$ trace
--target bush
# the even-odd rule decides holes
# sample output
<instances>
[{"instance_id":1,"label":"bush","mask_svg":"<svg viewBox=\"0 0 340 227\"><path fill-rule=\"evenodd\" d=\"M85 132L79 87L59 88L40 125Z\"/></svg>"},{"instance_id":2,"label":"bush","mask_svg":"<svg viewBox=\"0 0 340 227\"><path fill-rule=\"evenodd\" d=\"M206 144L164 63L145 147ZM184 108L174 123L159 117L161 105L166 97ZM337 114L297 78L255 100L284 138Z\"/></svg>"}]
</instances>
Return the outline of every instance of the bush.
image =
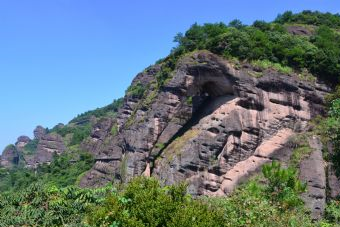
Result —
<instances>
[{"instance_id":1,"label":"bush","mask_svg":"<svg viewBox=\"0 0 340 227\"><path fill-rule=\"evenodd\" d=\"M143 95L145 91L145 87L139 82L134 85L132 85L127 89L126 94L126 95L138 98L141 98Z\"/></svg>"},{"instance_id":2,"label":"bush","mask_svg":"<svg viewBox=\"0 0 340 227\"><path fill-rule=\"evenodd\" d=\"M95 110L88 111L79 115L75 118L70 121L70 123L80 124L84 124L88 123L91 117L92 116L93 116L98 118L108 116L113 116L117 113L118 109L122 106L123 102L123 99L121 98L116 100L115 100L110 104L104 107L95 109Z\"/></svg>"},{"instance_id":3,"label":"bush","mask_svg":"<svg viewBox=\"0 0 340 227\"><path fill-rule=\"evenodd\" d=\"M40 182L44 184L50 185L54 185L60 187L64 187L76 184L78 177L83 173L88 170L93 166L94 162L92 155L86 152L81 151L77 149L72 153L65 153L60 155L55 155L51 163L39 165L36 170L21 167L6 171L0 175L0 192L11 191L15 191L23 189L29 186L33 182Z\"/></svg>"},{"instance_id":4,"label":"bush","mask_svg":"<svg viewBox=\"0 0 340 227\"><path fill-rule=\"evenodd\" d=\"M36 152L38 143L39 141L37 139L33 139L35 140L32 140L25 145L23 149L24 153L27 154L32 154Z\"/></svg>"},{"instance_id":5,"label":"bush","mask_svg":"<svg viewBox=\"0 0 340 227\"><path fill-rule=\"evenodd\" d=\"M340 14L323 13L316 11L305 10L300 13L294 14L290 11L286 11L285 13L278 15L278 16L275 21L276 23L280 23L282 24L287 23L291 23L306 24L319 26L321 25L325 25L334 28L340 28Z\"/></svg>"},{"instance_id":6,"label":"bush","mask_svg":"<svg viewBox=\"0 0 340 227\"><path fill-rule=\"evenodd\" d=\"M161 187L159 182L155 179L151 178L137 177L129 183L125 189L118 195L109 196L105 201L103 205L93 207L87 217L87 222L92 226L147 226L151 227L176 226L223 226L223 217L221 212L210 207L206 204L197 200L193 200L190 196L186 194L186 186L182 184L174 186Z\"/></svg>"},{"instance_id":7,"label":"bush","mask_svg":"<svg viewBox=\"0 0 340 227\"><path fill-rule=\"evenodd\" d=\"M53 186L47 186L40 184L31 184L28 188L8 194L9 193L0 195L0 227L17 226L32 226L55 227L62 226L81 227L86 225L82 222L86 209L91 205L99 204L105 195L114 193L114 189L112 187L108 187L99 189L81 189L77 187L68 187L63 189Z\"/></svg>"},{"instance_id":8,"label":"bush","mask_svg":"<svg viewBox=\"0 0 340 227\"><path fill-rule=\"evenodd\" d=\"M308 227L317 226L317 224L314 225L310 219L309 215L305 213L304 209L300 206L287 208L279 201L274 200L270 197L275 196L267 193L267 185L262 184L259 179L253 179L238 189L227 198L207 198L210 204L218 208L223 210L225 222L224 221L224 226L229 227L273 227L271 226L280 227Z\"/></svg>"},{"instance_id":9,"label":"bush","mask_svg":"<svg viewBox=\"0 0 340 227\"><path fill-rule=\"evenodd\" d=\"M262 172L268 183L266 190L268 193L268 195L271 195L273 200L280 202L287 208L299 206L299 205L303 204L302 200L299 198L299 194L306 190L306 184L302 184L297 175L297 171L290 167L286 169L281 168L280 163L274 161L270 164L264 165L262 171Z\"/></svg>"},{"instance_id":10,"label":"bush","mask_svg":"<svg viewBox=\"0 0 340 227\"><path fill-rule=\"evenodd\" d=\"M293 69L303 73L305 68L308 72L318 75L323 80L333 83L339 81L340 69L340 60L338 57L340 53L340 34L333 29L335 25L340 28L340 15L324 14L317 12L311 12L305 11L299 14L294 14L288 12L278 17L275 23L267 23L259 21L254 22L253 26L244 26L240 21L236 20L231 23L229 27L222 23L218 24L206 24L202 25L194 24L186 33L177 35L175 39L178 45L172 53L182 55L191 51L207 49L216 54L229 58L237 57L238 59L251 61L255 60L272 62L274 67L284 73L291 73ZM299 23L314 24L320 26L312 37L298 36L288 33L279 23L292 23L290 22Z\"/></svg>"}]
</instances>

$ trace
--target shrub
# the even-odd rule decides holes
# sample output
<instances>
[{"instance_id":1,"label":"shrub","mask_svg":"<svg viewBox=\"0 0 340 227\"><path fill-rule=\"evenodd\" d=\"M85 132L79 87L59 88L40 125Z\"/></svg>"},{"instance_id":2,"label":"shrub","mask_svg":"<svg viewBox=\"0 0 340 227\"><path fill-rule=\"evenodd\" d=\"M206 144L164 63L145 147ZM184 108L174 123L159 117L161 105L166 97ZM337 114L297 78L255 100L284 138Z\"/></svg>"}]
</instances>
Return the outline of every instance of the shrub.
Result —
<instances>
[{"instance_id":1,"label":"shrub","mask_svg":"<svg viewBox=\"0 0 340 227\"><path fill-rule=\"evenodd\" d=\"M145 87L139 82L134 85L132 85L127 89L126 94L126 95L134 97L141 98L143 95L145 91Z\"/></svg>"},{"instance_id":2,"label":"shrub","mask_svg":"<svg viewBox=\"0 0 340 227\"><path fill-rule=\"evenodd\" d=\"M262 171L264 176L268 182L268 187L267 185L266 190L270 196L271 194L273 200L281 202L287 208L291 207L295 207L302 204L302 200L300 199L298 195L306 190L306 184L302 184L297 175L297 171L290 167L286 169L281 168L281 164L275 161L270 164L264 165Z\"/></svg>"},{"instance_id":3,"label":"shrub","mask_svg":"<svg viewBox=\"0 0 340 227\"><path fill-rule=\"evenodd\" d=\"M109 196L105 201L103 205L93 207L87 217L87 222L92 226L147 226L152 227L173 226L223 226L223 217L221 213L201 201L193 200L190 196L186 194L186 186L183 184L173 186L161 187L160 183L155 179L151 178L137 177L131 181L123 191L116 196Z\"/></svg>"},{"instance_id":4,"label":"shrub","mask_svg":"<svg viewBox=\"0 0 340 227\"><path fill-rule=\"evenodd\" d=\"M121 98L116 100L115 100L110 104L104 107L95 109L95 110L88 111L79 115L70 121L70 123L80 124L84 124L88 123L92 115L98 118L108 116L114 116L115 114L118 110L123 104L123 98Z\"/></svg>"},{"instance_id":5,"label":"shrub","mask_svg":"<svg viewBox=\"0 0 340 227\"><path fill-rule=\"evenodd\" d=\"M54 186L48 186L40 184L33 184L25 189L9 194L2 194L0 204L0 227L17 226L31 226L56 227L60 226L81 227L86 227L82 220L86 211L89 206L101 203L102 199L105 195L114 193L115 190L111 187L107 187L99 189L83 189L76 187L59 188Z\"/></svg>"},{"instance_id":6,"label":"shrub","mask_svg":"<svg viewBox=\"0 0 340 227\"><path fill-rule=\"evenodd\" d=\"M279 201L273 200L271 197L275 195L269 194L266 189L267 185L263 185L259 179L253 179L238 189L228 197L220 198L207 198L210 204L216 207L223 210L225 222L224 221L224 226L229 227L246 227L250 226L257 227L270 227L274 226L279 227L285 227L289 226L294 227L310 227L315 226L310 219L309 215L305 213L304 209L300 206L287 208Z\"/></svg>"},{"instance_id":7,"label":"shrub","mask_svg":"<svg viewBox=\"0 0 340 227\"><path fill-rule=\"evenodd\" d=\"M23 149L24 153L27 154L32 154L36 152L38 143L39 141L37 139L33 139L35 140L32 140L25 145Z\"/></svg>"}]
</instances>

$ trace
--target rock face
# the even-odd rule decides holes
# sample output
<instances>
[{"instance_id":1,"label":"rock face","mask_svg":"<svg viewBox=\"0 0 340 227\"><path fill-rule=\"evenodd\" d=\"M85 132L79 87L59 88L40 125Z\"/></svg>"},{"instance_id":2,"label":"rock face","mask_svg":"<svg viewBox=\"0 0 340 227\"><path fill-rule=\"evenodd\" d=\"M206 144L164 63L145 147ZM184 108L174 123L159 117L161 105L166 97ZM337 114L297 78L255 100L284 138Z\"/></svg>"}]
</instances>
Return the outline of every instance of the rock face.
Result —
<instances>
[{"instance_id":1,"label":"rock face","mask_svg":"<svg viewBox=\"0 0 340 227\"><path fill-rule=\"evenodd\" d=\"M19 165L19 163L26 167L31 168L36 168L40 164L47 163L51 162L54 155L56 154L58 155L62 153L66 150L63 139L60 135L56 134L47 134L46 129L40 126L38 126L34 131L34 136L35 138L33 142L29 137L25 136L20 136L15 144L16 145L9 145L3 152L3 154L0 158L0 167L10 168ZM26 150L26 145L31 142L32 142L29 150Z\"/></svg>"},{"instance_id":2,"label":"rock face","mask_svg":"<svg viewBox=\"0 0 340 227\"><path fill-rule=\"evenodd\" d=\"M14 145L10 145L6 147L2 154L0 158L0 166L2 166L6 168L11 168L11 167L19 164L20 156L19 152L18 151Z\"/></svg>"},{"instance_id":3,"label":"rock face","mask_svg":"<svg viewBox=\"0 0 340 227\"><path fill-rule=\"evenodd\" d=\"M37 126L34 131L34 138L38 140L40 140L45 134L46 136L46 129L41 126Z\"/></svg>"},{"instance_id":4,"label":"rock face","mask_svg":"<svg viewBox=\"0 0 340 227\"><path fill-rule=\"evenodd\" d=\"M314 220L318 220L321 219L326 205L326 181L325 166L324 161L322 155L322 144L318 137L313 137L309 142L310 146L313 150L309 157L301 162L300 167L300 180L307 183L307 192L303 193L302 197L306 205L311 211L311 215Z\"/></svg>"},{"instance_id":5,"label":"rock face","mask_svg":"<svg viewBox=\"0 0 340 227\"><path fill-rule=\"evenodd\" d=\"M15 144L17 149L20 150L26 146L31 140L28 136L20 136L17 140L16 144Z\"/></svg>"},{"instance_id":6,"label":"rock face","mask_svg":"<svg viewBox=\"0 0 340 227\"><path fill-rule=\"evenodd\" d=\"M127 95L115 121L107 119L97 123L89 140L83 146L94 153L96 160L95 166L81 179L81 186L98 186L113 180L125 182L137 175L153 175L168 184L187 180L189 184L189 192L195 195L223 195L228 193L241 181L259 169L262 164L274 159L286 158L286 144L294 133L304 131L309 120L318 114L323 114L323 97L329 90L325 85L300 81L292 75L284 75L272 70L259 71L248 65L238 67L208 52L197 52L181 59L167 83L158 90L153 86L161 66L157 64L137 76L131 86L138 84L149 89L140 97L131 95ZM117 129L117 134L112 133L113 126ZM260 74L262 78L256 78Z\"/></svg>"},{"instance_id":7,"label":"rock face","mask_svg":"<svg viewBox=\"0 0 340 227\"><path fill-rule=\"evenodd\" d=\"M52 161L53 156L56 154L58 155L64 152L66 149L61 136L56 134L46 134L41 137L38 144L36 153L32 156L28 156L26 159L26 163L28 167L35 167L40 164L44 163L48 163Z\"/></svg>"},{"instance_id":8,"label":"rock face","mask_svg":"<svg viewBox=\"0 0 340 227\"><path fill-rule=\"evenodd\" d=\"M309 36L313 35L313 32L309 29L305 27L301 26L288 26L287 29L288 32L294 35L300 35Z\"/></svg>"}]
</instances>

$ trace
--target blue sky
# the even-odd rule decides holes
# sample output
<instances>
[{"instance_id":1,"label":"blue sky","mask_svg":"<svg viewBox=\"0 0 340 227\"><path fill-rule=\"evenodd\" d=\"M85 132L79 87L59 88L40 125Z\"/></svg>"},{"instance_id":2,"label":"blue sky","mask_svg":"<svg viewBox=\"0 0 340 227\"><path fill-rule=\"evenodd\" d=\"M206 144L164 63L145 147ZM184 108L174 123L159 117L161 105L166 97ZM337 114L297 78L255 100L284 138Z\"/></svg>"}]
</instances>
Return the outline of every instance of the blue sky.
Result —
<instances>
[{"instance_id":1,"label":"blue sky","mask_svg":"<svg viewBox=\"0 0 340 227\"><path fill-rule=\"evenodd\" d=\"M0 152L7 144L15 142L17 137L21 135L32 136L33 129L39 124L50 128L60 122L66 123L79 113L109 104L113 99L121 97L135 75L146 67L168 54L174 45L173 38L177 32L183 32L195 22L201 23L210 22L228 22L236 17L248 25L257 19L271 21L280 13L289 10L296 12L306 9L340 13L340 5L338 0L287 0L283 1L263 0L208 0L173 0L169 1L151 0L40 0L0 0Z\"/></svg>"}]
</instances>

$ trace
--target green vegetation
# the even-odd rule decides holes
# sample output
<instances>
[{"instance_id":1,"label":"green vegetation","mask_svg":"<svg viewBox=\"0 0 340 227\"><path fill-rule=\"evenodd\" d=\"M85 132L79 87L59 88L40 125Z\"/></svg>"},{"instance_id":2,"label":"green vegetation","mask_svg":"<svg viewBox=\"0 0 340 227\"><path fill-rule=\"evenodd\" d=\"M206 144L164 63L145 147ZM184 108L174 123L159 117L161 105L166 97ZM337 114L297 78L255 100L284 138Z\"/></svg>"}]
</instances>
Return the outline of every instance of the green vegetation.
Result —
<instances>
[{"instance_id":1,"label":"green vegetation","mask_svg":"<svg viewBox=\"0 0 340 227\"><path fill-rule=\"evenodd\" d=\"M79 115L75 118L70 121L70 123L81 124L88 123L90 120L91 116L98 117L96 118L107 117L114 117L119 108L121 107L123 103L123 99L121 98L116 100L115 100L110 104L104 107L95 109L95 110L88 111Z\"/></svg>"},{"instance_id":2,"label":"green vegetation","mask_svg":"<svg viewBox=\"0 0 340 227\"><path fill-rule=\"evenodd\" d=\"M39 140L36 139L32 140L25 145L23 149L23 152L26 154L31 154L35 153L37 148L38 142L38 141Z\"/></svg>"},{"instance_id":3,"label":"green vegetation","mask_svg":"<svg viewBox=\"0 0 340 227\"><path fill-rule=\"evenodd\" d=\"M83 125L74 126L70 125L69 125L61 127L57 125L53 129L49 130L49 133L56 133L64 137L69 134L71 134L72 135L71 140L70 140L68 145L73 146L73 145L77 145L79 144L91 134L91 124L87 123Z\"/></svg>"},{"instance_id":4,"label":"green vegetation","mask_svg":"<svg viewBox=\"0 0 340 227\"><path fill-rule=\"evenodd\" d=\"M38 182L49 185L54 185L60 187L64 187L75 184L77 179L79 175L91 168L94 162L92 156L88 153L77 150L73 152L55 156L50 164L42 164L35 170L20 167L9 170L0 170L0 192L11 191L15 191L26 188L34 182Z\"/></svg>"},{"instance_id":5,"label":"green vegetation","mask_svg":"<svg viewBox=\"0 0 340 227\"><path fill-rule=\"evenodd\" d=\"M333 28L338 26L337 24L340 19L340 15L324 14L317 12L306 12L294 15L292 19L287 19L288 12L280 16L272 23L266 23L261 21L257 21L251 26L245 26L238 21L234 21L228 26L222 23L201 25L195 24L184 34L179 34L174 38L178 45L173 51L172 55L177 56L196 50L209 50L214 53L229 58L236 58L253 62L269 67L277 68L284 73L290 73L292 69L301 72L306 69L312 73L327 81L334 82L338 81L340 73L340 61L339 57L340 49L340 35ZM294 22L309 25L320 25L312 36L299 36L293 35L287 32L283 25L286 22Z\"/></svg>"},{"instance_id":6,"label":"green vegetation","mask_svg":"<svg viewBox=\"0 0 340 227\"><path fill-rule=\"evenodd\" d=\"M322 13L317 11L313 12L314 11L305 10L300 13L294 14L290 11L284 12L286 13L281 14L276 18L275 22L283 24L290 23L304 24L320 26L323 25L333 28L340 28L340 14Z\"/></svg>"},{"instance_id":7,"label":"green vegetation","mask_svg":"<svg viewBox=\"0 0 340 227\"><path fill-rule=\"evenodd\" d=\"M266 190L268 195L272 195L271 198L273 201L280 202L283 206L287 208L296 207L303 204L302 200L299 198L299 194L306 190L306 185L301 183L298 179L297 172L295 168L290 167L286 169L281 168L280 164L274 161L269 165L264 165L262 172L265 178L267 179L268 183Z\"/></svg>"},{"instance_id":8,"label":"green vegetation","mask_svg":"<svg viewBox=\"0 0 340 227\"><path fill-rule=\"evenodd\" d=\"M31 226L54 227L62 226L79 227L85 227L86 225L82 224L83 217L86 210L89 206L98 204L102 202L103 198L106 194L114 192L112 187L108 187L99 189L81 189L77 187L71 186L62 189L55 186L45 186L39 183L35 183L26 188L16 192L8 193L4 193L0 195L0 227L19 226Z\"/></svg>"},{"instance_id":9,"label":"green vegetation","mask_svg":"<svg viewBox=\"0 0 340 227\"><path fill-rule=\"evenodd\" d=\"M198 227L208 226L215 227L230 226L234 227L257 226L260 222L263 227L276 226L297 226L301 227L314 226L302 208L297 196L301 189L296 185L301 185L292 171L281 169L276 163L266 166L266 184L259 181L251 181L228 197L195 199L186 193L186 184L181 184L162 187L156 179L151 178L137 177L125 186L120 186L118 191L111 186L98 189L82 189L72 186L61 189L55 186L46 186L39 184L34 184L17 192L0 194L0 226L82 226L91 227L134 226L175 227L179 226ZM299 202L291 203L293 197Z\"/></svg>"},{"instance_id":10,"label":"green vegetation","mask_svg":"<svg viewBox=\"0 0 340 227\"><path fill-rule=\"evenodd\" d=\"M332 142L334 151L330 155L330 160L332 160L338 176L340 176L340 100L339 98L332 101L331 106L329 112L329 116L326 120L326 126L327 130L326 133L328 137L328 139Z\"/></svg>"},{"instance_id":11,"label":"green vegetation","mask_svg":"<svg viewBox=\"0 0 340 227\"><path fill-rule=\"evenodd\" d=\"M303 159L308 157L312 151L312 150L309 145L308 140L308 135L304 133L305 134L300 134L296 136L292 139L292 143L294 146L294 147L290 161L290 163L289 163L292 168L298 168L300 163Z\"/></svg>"},{"instance_id":12,"label":"green vegetation","mask_svg":"<svg viewBox=\"0 0 340 227\"><path fill-rule=\"evenodd\" d=\"M188 96L190 97L187 97L186 103L189 105L192 105L193 101L193 97L192 96Z\"/></svg>"},{"instance_id":13,"label":"green vegetation","mask_svg":"<svg viewBox=\"0 0 340 227\"><path fill-rule=\"evenodd\" d=\"M125 185L116 185L118 190L112 186L96 189L82 189L76 186L81 176L93 166L94 161L91 155L79 149L79 145L90 135L92 126L91 118L114 117L124 101L119 98L108 106L80 114L64 127L57 126L48 132L61 135L67 146L67 152L59 156L55 155L51 164L44 164L32 169L18 167L10 170L0 169L0 227L17 226L44 226L111 227L138 226L159 227L164 226L173 227L182 226L191 227L216 226L237 227L256 226L269 227L273 226L284 227L340 226L340 200L331 201L326 209L325 220L313 223L304 209L299 195L306 190L306 185L297 179L297 168L302 159L309 155L311 150L304 134L292 141L296 144L289 167L285 169L275 162L264 166L260 176L243 185L228 197L210 198L201 197L194 198L187 194L186 184L164 186L154 178L137 177ZM179 59L185 55L197 50L208 50L227 59L238 68L245 61L263 70L270 69L286 74L296 73L302 80L315 81L314 75L334 85L339 82L340 68L340 34L336 29L340 29L340 15L325 14L318 12L304 11L298 14L287 12L278 16L274 22L255 21L252 26L247 26L238 20L231 21L228 25L222 23L201 25L195 24L184 34L179 34L174 38L178 45L169 56L159 61L161 69L155 76L155 80L145 86L138 82L127 89L126 94L141 99L137 107L148 107L157 96L159 90L167 85ZM329 110L328 117L316 118L313 133L320 134L323 142L332 142L335 151L325 154L327 160L332 160L340 177L340 86L327 99ZM189 130L185 134L173 141L165 148L165 144L156 144L157 149L165 149L164 154L169 162L187 141L197 134L198 130ZM303 26L311 30L312 36L291 35L286 29L290 25ZM24 147L24 154L33 154L36 150L38 141L34 139ZM121 176L125 182L127 173L127 157L125 153L121 165ZM136 113L134 111L126 124L126 128L134 122ZM110 131L113 136L118 133L118 126L114 124ZM254 72L252 76L261 78L262 72ZM192 105L192 97L187 97L186 104ZM212 165L217 160L211 158Z\"/></svg>"},{"instance_id":14,"label":"green vegetation","mask_svg":"<svg viewBox=\"0 0 340 227\"><path fill-rule=\"evenodd\" d=\"M275 194L268 194L268 186L261 184L259 179L254 179L234 192L229 198L208 198L209 201L214 205L223 210L225 220L226 220L223 226L232 227L249 227L247 226L255 227L259 226L264 227L306 227L319 226L318 223L313 224L303 208L303 206L299 205L292 207L292 206L288 208L285 203L279 202L282 201L291 200L290 197L296 198L297 194L289 195L288 193L280 200L277 199Z\"/></svg>"},{"instance_id":15,"label":"green vegetation","mask_svg":"<svg viewBox=\"0 0 340 227\"><path fill-rule=\"evenodd\" d=\"M165 148L165 144L163 143L158 143L154 146L157 148L161 150Z\"/></svg>"},{"instance_id":16,"label":"green vegetation","mask_svg":"<svg viewBox=\"0 0 340 227\"><path fill-rule=\"evenodd\" d=\"M130 86L127 90L126 93L126 95L138 98L141 98L146 90L145 86L144 86L139 82L135 84Z\"/></svg>"},{"instance_id":17,"label":"green vegetation","mask_svg":"<svg viewBox=\"0 0 340 227\"><path fill-rule=\"evenodd\" d=\"M253 66L256 66L262 69L273 69L284 74L291 74L293 72L292 68L291 68L287 66L282 66L281 64L277 63L273 63L267 60L256 60L251 62Z\"/></svg>"},{"instance_id":18,"label":"green vegetation","mask_svg":"<svg viewBox=\"0 0 340 227\"><path fill-rule=\"evenodd\" d=\"M114 124L111 129L111 135L113 136L117 135L118 131L118 125L116 124Z\"/></svg>"}]
</instances>

